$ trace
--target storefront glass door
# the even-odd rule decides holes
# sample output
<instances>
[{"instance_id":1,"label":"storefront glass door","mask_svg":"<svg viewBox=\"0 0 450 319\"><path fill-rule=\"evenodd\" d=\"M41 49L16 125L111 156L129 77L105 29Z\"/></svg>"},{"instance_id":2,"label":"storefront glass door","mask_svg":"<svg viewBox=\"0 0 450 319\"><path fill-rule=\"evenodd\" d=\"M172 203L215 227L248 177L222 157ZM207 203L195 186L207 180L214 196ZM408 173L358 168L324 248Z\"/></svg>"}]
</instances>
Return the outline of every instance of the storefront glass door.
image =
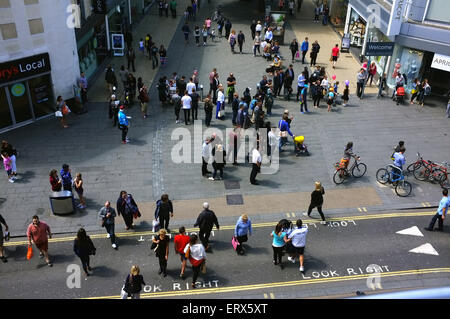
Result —
<instances>
[{"instance_id":1,"label":"storefront glass door","mask_svg":"<svg viewBox=\"0 0 450 319\"><path fill-rule=\"evenodd\" d=\"M13 123L11 116L9 104L7 100L5 89L7 88L3 87L0 87L0 129L3 128L7 127L12 125Z\"/></svg>"},{"instance_id":2,"label":"storefront glass door","mask_svg":"<svg viewBox=\"0 0 450 319\"><path fill-rule=\"evenodd\" d=\"M39 77L31 79L28 81L34 112L35 117L37 118L53 113L55 110L55 100L52 94L51 82L50 75L44 75Z\"/></svg>"},{"instance_id":3,"label":"storefront glass door","mask_svg":"<svg viewBox=\"0 0 450 319\"><path fill-rule=\"evenodd\" d=\"M31 108L29 102L28 94L25 82L19 82L8 86L9 93L12 105L13 105L14 112L16 123L24 122L25 121L32 120L33 116Z\"/></svg>"}]
</instances>

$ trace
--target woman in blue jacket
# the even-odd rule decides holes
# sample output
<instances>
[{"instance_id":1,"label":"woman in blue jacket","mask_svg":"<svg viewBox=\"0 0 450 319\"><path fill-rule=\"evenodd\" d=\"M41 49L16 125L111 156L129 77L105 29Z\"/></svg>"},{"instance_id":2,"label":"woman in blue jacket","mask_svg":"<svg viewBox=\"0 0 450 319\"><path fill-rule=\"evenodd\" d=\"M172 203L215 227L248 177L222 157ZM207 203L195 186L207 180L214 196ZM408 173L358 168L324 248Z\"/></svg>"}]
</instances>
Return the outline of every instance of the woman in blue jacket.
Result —
<instances>
[{"instance_id":1,"label":"woman in blue jacket","mask_svg":"<svg viewBox=\"0 0 450 319\"><path fill-rule=\"evenodd\" d=\"M252 227L251 222L247 215L243 214L238 220L236 225L235 228L234 235L237 240L239 244L236 249L236 252L241 255L243 255L245 251L244 250L241 244L248 241L248 235L252 235Z\"/></svg>"}]
</instances>

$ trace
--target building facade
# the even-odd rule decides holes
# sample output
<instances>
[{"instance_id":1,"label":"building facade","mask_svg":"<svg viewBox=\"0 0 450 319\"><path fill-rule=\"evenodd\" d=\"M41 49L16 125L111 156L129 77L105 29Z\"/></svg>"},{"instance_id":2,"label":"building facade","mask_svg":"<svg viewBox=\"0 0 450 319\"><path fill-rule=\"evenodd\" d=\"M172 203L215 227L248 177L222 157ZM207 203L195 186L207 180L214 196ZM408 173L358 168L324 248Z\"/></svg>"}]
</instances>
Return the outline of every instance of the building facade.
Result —
<instances>
[{"instance_id":1,"label":"building facade","mask_svg":"<svg viewBox=\"0 0 450 319\"><path fill-rule=\"evenodd\" d=\"M446 0L350 0L348 7L344 33L350 35L351 45L360 49L364 56L367 42L395 42L395 48L392 56L365 57L371 61L376 61L378 74L386 73L388 78L388 85L393 87L395 83L395 77L398 72L406 75L407 79L406 87L409 92L412 88L411 84L415 78L422 79L427 78L431 84L433 93L437 95L448 95L450 88L450 13L450 1Z\"/></svg>"}]
</instances>

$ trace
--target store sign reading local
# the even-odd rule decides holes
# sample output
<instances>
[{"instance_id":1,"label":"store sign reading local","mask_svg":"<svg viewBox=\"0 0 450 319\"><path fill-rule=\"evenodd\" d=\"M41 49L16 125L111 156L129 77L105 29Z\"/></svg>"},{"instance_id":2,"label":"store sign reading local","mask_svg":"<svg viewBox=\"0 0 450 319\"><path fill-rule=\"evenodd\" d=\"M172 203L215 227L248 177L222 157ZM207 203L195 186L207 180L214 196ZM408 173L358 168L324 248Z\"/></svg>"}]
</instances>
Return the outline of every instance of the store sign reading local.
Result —
<instances>
[{"instance_id":1,"label":"store sign reading local","mask_svg":"<svg viewBox=\"0 0 450 319\"><path fill-rule=\"evenodd\" d=\"M28 77L42 73L49 72L51 69L49 57L48 53L43 53L45 54L41 54L26 58L12 61L5 62L0 64L0 84L5 83L11 82Z\"/></svg>"}]
</instances>

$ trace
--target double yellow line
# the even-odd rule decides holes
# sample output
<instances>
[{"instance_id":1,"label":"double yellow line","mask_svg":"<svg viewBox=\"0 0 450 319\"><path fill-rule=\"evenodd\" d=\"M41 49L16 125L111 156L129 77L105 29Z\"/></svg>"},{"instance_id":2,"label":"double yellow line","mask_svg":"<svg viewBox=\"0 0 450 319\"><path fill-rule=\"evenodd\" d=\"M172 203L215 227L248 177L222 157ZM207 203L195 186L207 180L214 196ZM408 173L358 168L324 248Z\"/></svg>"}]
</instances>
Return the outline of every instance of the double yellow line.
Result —
<instances>
[{"instance_id":1,"label":"double yellow line","mask_svg":"<svg viewBox=\"0 0 450 319\"><path fill-rule=\"evenodd\" d=\"M359 275L343 276L331 278L323 278L299 280L282 282L266 283L260 284L235 286L216 288L207 288L203 289L199 288L191 290L159 292L155 293L145 293L141 294L141 298L155 298L170 297L187 296L217 294L236 292L265 289L284 288L294 286L298 286L316 284L335 282L338 282L367 279L374 274L361 274ZM392 277L416 275L421 275L439 273L450 273L450 268L431 268L427 269L409 270L379 273L380 277ZM117 299L121 296L103 296L99 297L82 298L85 299Z\"/></svg>"},{"instance_id":2,"label":"double yellow line","mask_svg":"<svg viewBox=\"0 0 450 319\"><path fill-rule=\"evenodd\" d=\"M327 221L331 222L335 221L358 220L366 220L388 218L410 217L425 216L430 216L435 214L435 211L431 211L427 212L395 213L382 214L378 214L355 216L342 217L328 218ZM155 233L151 231L146 231L140 232L117 233L116 234L117 237L128 237L145 236L154 235ZM68 242L74 240L75 236L65 237L55 238L49 239L49 243ZM4 242L4 247L13 246L28 245L28 240L20 241ZM277 222L268 222L264 223L251 224L253 228L270 227L274 227ZM93 239L106 238L106 234L95 234L93 235L88 235ZM235 225L229 225L220 227L221 230L231 230L235 228ZM303 223L315 223L319 221L316 219L302 219ZM186 229L187 232L197 232L200 230L197 228Z\"/></svg>"}]
</instances>

